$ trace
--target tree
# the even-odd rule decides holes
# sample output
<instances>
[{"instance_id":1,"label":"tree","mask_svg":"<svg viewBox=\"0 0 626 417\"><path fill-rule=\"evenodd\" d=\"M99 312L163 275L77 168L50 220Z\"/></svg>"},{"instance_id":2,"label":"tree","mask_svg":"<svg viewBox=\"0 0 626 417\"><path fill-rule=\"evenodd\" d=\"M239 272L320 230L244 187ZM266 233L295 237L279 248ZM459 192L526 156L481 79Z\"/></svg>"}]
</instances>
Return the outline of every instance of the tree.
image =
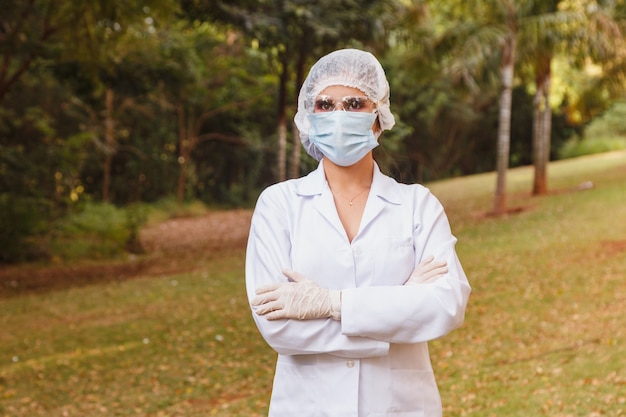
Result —
<instances>
[{"instance_id":1,"label":"tree","mask_svg":"<svg viewBox=\"0 0 626 417\"><path fill-rule=\"evenodd\" d=\"M457 46L453 54L456 58L450 68L458 78L466 80L471 87L478 85L474 78L492 59L495 54L499 56L500 107L498 125L497 160L497 175L493 209L495 216L507 213L506 192L506 174L508 169L510 145L511 92L514 82L522 80L515 76L516 66L523 68L532 67L534 71L535 95L533 125L533 148L535 168L534 193L541 194L547 192L546 168L550 153L551 109L549 101L551 74L551 62L555 53L573 50L574 45L589 45L588 34L596 37L598 31L589 30L584 10L593 10L588 2L488 0L479 0L462 5L472 10L474 16L481 16L476 20L467 20L457 27L451 29L448 35ZM571 10L561 7L561 3L576 3L582 10ZM602 38L600 51L604 50L608 40ZM612 30L611 35L615 37L619 33ZM603 24L607 25L607 19L602 19ZM463 8L460 13L469 11ZM587 53L591 52L584 47Z\"/></svg>"},{"instance_id":2,"label":"tree","mask_svg":"<svg viewBox=\"0 0 626 417\"><path fill-rule=\"evenodd\" d=\"M471 15L479 16L478 20L464 22L444 36L451 38L454 46L452 54L453 58L448 70L458 78L466 80L471 87L477 86L474 79L479 72L497 56L499 60L498 69L500 89L496 162L496 183L492 213L497 216L507 213L506 177L509 165L510 135L512 92L515 76L515 63L517 51L517 37L520 25L520 17L524 15L525 7L528 7L528 2L517 2L513 0L472 1L463 6L472 11Z\"/></svg>"},{"instance_id":3,"label":"tree","mask_svg":"<svg viewBox=\"0 0 626 417\"><path fill-rule=\"evenodd\" d=\"M91 2L76 0L55 1L45 0L20 0L11 2L3 1L0 7L3 11L0 21L0 106L4 105L15 87L20 86L23 79L39 66L53 70L63 83L78 79L92 88L86 97L75 97L73 103L79 103L81 113L87 117L90 137L99 144L104 156L102 163L103 176L102 197L106 202L110 198L109 191L113 158L119 147L117 141L118 126L115 117L115 106L121 103L127 105L132 102L123 98L118 101L114 83L120 62L132 48L133 40L148 32L157 17L169 15L177 10L177 0L161 0L151 3L151 8L140 1L114 2L96 0ZM61 76L63 66L71 67L76 71ZM93 102L94 98L101 100L101 106Z\"/></svg>"},{"instance_id":4,"label":"tree","mask_svg":"<svg viewBox=\"0 0 626 417\"><path fill-rule=\"evenodd\" d=\"M303 0L283 0L276 2L249 1L233 2L218 2L222 12L214 12L213 16L236 25L265 52L275 67L279 81L277 103L277 180L287 179L287 137L288 127L287 116L289 107L294 108L295 99L289 97L296 97L305 75L305 68L312 58L341 46L347 46L352 43L365 44L381 38L384 33L383 21L390 9L395 10L399 3L393 0L387 0L383 2L371 0L356 2L349 0L324 0L313 3ZM294 129L290 176L295 176L299 173L300 147L296 129ZM289 88L292 81L295 88Z\"/></svg>"},{"instance_id":5,"label":"tree","mask_svg":"<svg viewBox=\"0 0 626 417\"><path fill-rule=\"evenodd\" d=\"M227 28L208 22L182 20L162 34L157 47L159 50L154 58L156 65L162 69L160 76L166 79L161 98L165 100L167 106L175 113L177 122L178 143L177 147L178 177L175 194L178 202L183 203L188 179L194 176L194 151L205 141L215 140L238 145L246 143L246 139L236 132L218 132L209 130L210 121L229 112L236 112L246 107L252 107L266 95L265 85L257 79L255 71L247 71L245 61L255 61L249 56L239 34Z\"/></svg>"},{"instance_id":6,"label":"tree","mask_svg":"<svg viewBox=\"0 0 626 417\"><path fill-rule=\"evenodd\" d=\"M550 159L552 126L552 109L550 105L550 94L552 73L551 66L555 54L569 56L571 60L581 63L590 58L597 62L615 62L618 52L623 46L623 36L618 24L612 16L613 10L602 2L549 0L551 1L535 2L520 34L520 44L524 45L522 61L530 63L534 68L535 95L533 125L533 153L534 175L532 190L532 195L545 195L548 191L547 167Z\"/></svg>"},{"instance_id":7,"label":"tree","mask_svg":"<svg viewBox=\"0 0 626 417\"><path fill-rule=\"evenodd\" d=\"M167 15L176 11L177 5L176 0L161 0L151 3L151 8L146 7L142 1L113 2L106 0L97 0L86 2L79 0L2 0L0 4L0 50L2 54L0 60L0 107L10 91L20 79L33 65L39 58L50 58L60 50L63 57L74 57L87 54L93 58L106 50L99 46L99 32L126 32L129 22L145 20L147 14L157 15L161 13Z\"/></svg>"},{"instance_id":8,"label":"tree","mask_svg":"<svg viewBox=\"0 0 626 417\"><path fill-rule=\"evenodd\" d=\"M519 32L519 44L523 46L520 51L520 61L522 65L522 72L527 68L532 70L535 90L533 104L532 149L534 168L533 194L545 194L547 190L547 167L550 157L550 142L552 126L552 108L550 104L550 89L552 73L551 68L554 55L559 52L560 47L566 36L567 27L579 27L581 18L579 14L561 10L559 6L560 0L551 0L530 3L528 13L524 19Z\"/></svg>"},{"instance_id":9,"label":"tree","mask_svg":"<svg viewBox=\"0 0 626 417\"><path fill-rule=\"evenodd\" d=\"M493 209L493 213L497 215L505 214L507 208L506 199L506 176L509 165L510 135L511 109L516 47L517 44L515 35L517 24L515 17L517 12L511 3L506 6L506 25L509 30L503 40L501 47L501 63L500 70L502 85L502 90L500 98L498 133L497 160L497 182Z\"/></svg>"},{"instance_id":10,"label":"tree","mask_svg":"<svg viewBox=\"0 0 626 417\"><path fill-rule=\"evenodd\" d=\"M493 102L493 94L473 94L460 86L445 70L449 49L440 38L442 28L450 22L440 2L433 11L424 1L414 1L406 5L390 34L393 44L382 57L391 85L391 109L396 115L396 125L392 131L386 132L377 153L377 160L381 167L404 181L422 182L447 176L463 174L470 164L481 164L471 160L470 156L484 159L484 152L476 152L491 139L490 122L487 117L479 117Z\"/></svg>"}]
</instances>

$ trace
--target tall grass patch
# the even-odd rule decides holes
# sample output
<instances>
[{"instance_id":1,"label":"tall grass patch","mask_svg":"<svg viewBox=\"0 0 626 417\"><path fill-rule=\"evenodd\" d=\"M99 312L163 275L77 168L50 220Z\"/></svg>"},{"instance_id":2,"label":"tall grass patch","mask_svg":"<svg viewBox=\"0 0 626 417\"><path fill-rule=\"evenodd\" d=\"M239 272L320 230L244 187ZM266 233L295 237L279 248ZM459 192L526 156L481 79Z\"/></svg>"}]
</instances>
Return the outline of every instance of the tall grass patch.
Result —
<instances>
[{"instance_id":1,"label":"tall grass patch","mask_svg":"<svg viewBox=\"0 0 626 417\"><path fill-rule=\"evenodd\" d=\"M127 244L133 235L133 230L137 230L141 222L130 215L130 211L105 203L86 203L83 209L58 221L52 236L50 245L51 255L55 258L66 260L93 259L111 258L120 255L125 251Z\"/></svg>"},{"instance_id":2,"label":"tall grass patch","mask_svg":"<svg viewBox=\"0 0 626 417\"><path fill-rule=\"evenodd\" d=\"M574 137L567 141L559 151L559 158L569 158L626 149L626 101L618 101L603 114L595 119L586 127L582 138Z\"/></svg>"}]
</instances>

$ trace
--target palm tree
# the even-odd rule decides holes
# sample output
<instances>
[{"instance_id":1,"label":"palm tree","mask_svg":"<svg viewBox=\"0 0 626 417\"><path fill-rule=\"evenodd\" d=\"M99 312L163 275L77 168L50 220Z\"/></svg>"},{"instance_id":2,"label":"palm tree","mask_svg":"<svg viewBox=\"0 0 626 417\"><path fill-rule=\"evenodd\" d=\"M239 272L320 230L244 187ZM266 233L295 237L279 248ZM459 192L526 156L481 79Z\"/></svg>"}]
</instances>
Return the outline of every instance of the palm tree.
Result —
<instances>
[{"instance_id":1,"label":"palm tree","mask_svg":"<svg viewBox=\"0 0 626 417\"><path fill-rule=\"evenodd\" d=\"M611 16L612 9L599 7L596 2L582 1L575 3L558 0L546 0L542 2L536 2L520 34L520 43L525 46L521 51L524 55L520 57L522 61L533 63L535 88L533 120L533 151L534 177L532 191L532 195L545 195L548 191L547 168L550 156L551 142L551 120L552 110L549 103L551 80L551 65L553 58L557 54L571 56L581 62L590 57L597 61L612 61L624 40L618 24Z\"/></svg>"},{"instance_id":2,"label":"palm tree","mask_svg":"<svg viewBox=\"0 0 626 417\"><path fill-rule=\"evenodd\" d=\"M501 56L500 73L502 85L502 90L500 96L497 151L497 176L493 210L494 215L501 215L505 213L507 209L506 198L506 176L509 166L511 112L512 94L514 78L515 58L517 46L516 38L517 24L516 17L517 13L513 1L508 4L503 4L505 13L505 28L504 35L501 40Z\"/></svg>"},{"instance_id":3,"label":"palm tree","mask_svg":"<svg viewBox=\"0 0 626 417\"><path fill-rule=\"evenodd\" d=\"M476 86L474 78L478 72L498 58L499 94L498 130L496 166L497 174L492 214L501 215L507 212L506 177L509 165L512 91L515 80L515 66L517 50L517 40L520 23L520 16L524 15L519 3L526 3L513 0L475 0L471 2L465 2L458 4L463 10L463 16L479 16L478 20L464 21L445 36L450 36L456 45L452 52L453 60L449 70L457 76L467 81L470 86Z\"/></svg>"},{"instance_id":4,"label":"palm tree","mask_svg":"<svg viewBox=\"0 0 626 417\"><path fill-rule=\"evenodd\" d=\"M521 51L520 61L530 63L534 73L535 93L533 103L533 115L532 146L534 169L533 195L547 194L547 165L549 161L552 111L549 101L551 80L552 76L551 65L555 53L565 37L568 27L579 27L582 19L580 14L567 11L559 11L560 0L547 0L533 4L520 35L520 43L524 45Z\"/></svg>"},{"instance_id":5,"label":"palm tree","mask_svg":"<svg viewBox=\"0 0 626 417\"><path fill-rule=\"evenodd\" d=\"M497 153L497 177L493 208L493 215L501 215L507 213L506 192L506 176L509 164L511 106L511 93L515 77L515 62L529 64L534 68L536 92L534 102L533 131L533 156L535 168L533 194L545 194L547 190L547 164L549 160L551 124L551 109L549 103L551 76L551 63L554 55L558 53L570 54L574 51L580 56L602 55L605 59L613 54L618 43L624 41L617 25L604 10L597 6L589 7L597 2L583 0L576 2L556 0L475 0L458 4L465 15L480 16L477 20L463 23L454 29L454 38L459 41L453 55L457 58L451 68L454 73L474 83L473 76L495 56L499 56L499 74L500 90ZM561 7L561 3L567 4L569 8Z\"/></svg>"}]
</instances>

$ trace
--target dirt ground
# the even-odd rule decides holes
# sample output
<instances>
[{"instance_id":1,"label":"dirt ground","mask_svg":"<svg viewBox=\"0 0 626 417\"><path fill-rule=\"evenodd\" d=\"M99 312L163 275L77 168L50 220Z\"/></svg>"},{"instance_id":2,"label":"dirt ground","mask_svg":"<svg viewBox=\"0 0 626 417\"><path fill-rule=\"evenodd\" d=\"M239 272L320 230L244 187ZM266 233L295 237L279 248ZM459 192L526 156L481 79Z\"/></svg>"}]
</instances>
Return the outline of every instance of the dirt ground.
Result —
<instances>
[{"instance_id":1,"label":"dirt ground","mask_svg":"<svg viewBox=\"0 0 626 417\"><path fill-rule=\"evenodd\" d=\"M74 285L83 285L101 281L122 280L140 276L155 276L193 271L208 259L228 253L244 249L247 241L252 210L215 211L201 217L173 219L143 229L140 234L140 240L145 253L140 255L133 255L121 260L70 265L28 265L0 266L0 295L7 295L29 291L43 291L63 288Z\"/></svg>"},{"instance_id":2,"label":"dirt ground","mask_svg":"<svg viewBox=\"0 0 626 417\"><path fill-rule=\"evenodd\" d=\"M217 211L198 217L173 219L143 229L140 234L140 240L145 253L140 255L134 255L115 261L54 265L34 265L0 266L0 297L14 295L32 291L46 291L106 281L120 281L141 276L157 276L188 272L201 268L203 263L213 258L244 249L247 241L252 210ZM603 253L607 256L620 256L626 252L626 241L602 241Z\"/></svg>"}]
</instances>

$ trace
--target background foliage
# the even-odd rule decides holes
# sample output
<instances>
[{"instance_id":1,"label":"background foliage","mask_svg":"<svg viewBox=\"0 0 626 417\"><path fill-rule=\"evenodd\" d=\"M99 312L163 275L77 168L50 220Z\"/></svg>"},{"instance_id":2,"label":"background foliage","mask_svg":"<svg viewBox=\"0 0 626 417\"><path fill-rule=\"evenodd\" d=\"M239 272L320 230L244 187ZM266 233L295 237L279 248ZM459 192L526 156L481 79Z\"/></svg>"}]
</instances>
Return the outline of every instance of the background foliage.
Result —
<instances>
[{"instance_id":1,"label":"background foliage","mask_svg":"<svg viewBox=\"0 0 626 417\"><path fill-rule=\"evenodd\" d=\"M625 147L623 104L613 104L624 97L625 46L606 34L622 33L626 7L623 1L565 0L550 3L558 13L546 14L539 2L529 0L439 1L416 0L328 1L283 0L267 1L172 0L144 1L0 0L0 32L0 263L55 258L54 235L74 220L64 219L101 204L124 210L129 206L174 199L180 204L199 200L210 207L250 207L263 187L282 179L302 175L315 167L315 161L302 153L292 121L297 94L307 68L320 56L336 48L355 47L373 51L383 63L391 85L392 106L398 125L384 135L375 156L385 171L406 182L425 181L491 171L496 165L500 84L498 76L499 59L491 43L504 33L497 13L487 16L467 10L503 10L514 5L527 31L522 32L513 99L510 166L532 164L533 105L536 59L548 49L554 58L550 105L552 117L550 156L554 159ZM551 34L552 38L532 38L533 33ZM134 235L130 225L125 234Z\"/></svg>"}]
</instances>

